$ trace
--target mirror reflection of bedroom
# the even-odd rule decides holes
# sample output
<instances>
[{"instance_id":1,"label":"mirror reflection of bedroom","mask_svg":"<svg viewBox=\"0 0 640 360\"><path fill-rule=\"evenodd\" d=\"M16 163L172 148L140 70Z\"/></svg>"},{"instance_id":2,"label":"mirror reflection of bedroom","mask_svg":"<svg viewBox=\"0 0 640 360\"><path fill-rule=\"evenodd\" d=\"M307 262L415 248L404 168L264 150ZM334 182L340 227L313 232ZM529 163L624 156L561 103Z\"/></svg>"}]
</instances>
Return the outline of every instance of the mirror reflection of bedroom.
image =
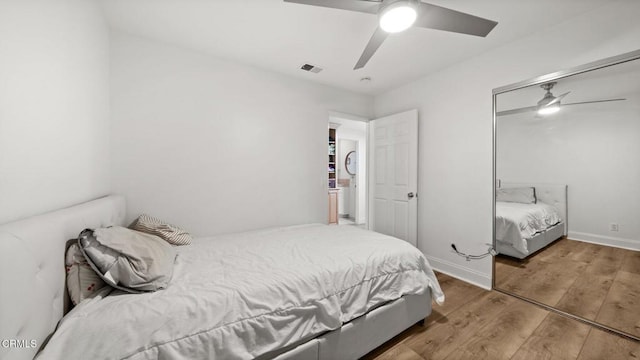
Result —
<instances>
[{"instance_id":1,"label":"mirror reflection of bedroom","mask_svg":"<svg viewBox=\"0 0 640 360\"><path fill-rule=\"evenodd\" d=\"M640 339L640 170L640 59L608 67L551 80L539 81L532 85L500 93L495 96L496 122L496 206L495 233L498 255L495 259L495 288L588 320ZM540 114L541 109L547 110L550 114Z\"/></svg>"}]
</instances>

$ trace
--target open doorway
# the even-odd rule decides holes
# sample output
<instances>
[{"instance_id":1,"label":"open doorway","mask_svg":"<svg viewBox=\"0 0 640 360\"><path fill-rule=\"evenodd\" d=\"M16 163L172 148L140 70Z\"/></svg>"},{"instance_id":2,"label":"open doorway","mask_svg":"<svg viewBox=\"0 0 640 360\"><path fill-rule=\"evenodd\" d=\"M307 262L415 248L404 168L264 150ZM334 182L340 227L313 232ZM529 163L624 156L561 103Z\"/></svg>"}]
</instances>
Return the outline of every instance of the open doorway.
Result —
<instances>
[{"instance_id":1,"label":"open doorway","mask_svg":"<svg viewBox=\"0 0 640 360\"><path fill-rule=\"evenodd\" d=\"M335 129L335 188L331 189L331 181L329 190L337 193L337 219L339 225L358 225L366 228L367 224L367 125L366 119L357 120L350 116L332 115L329 120L329 128Z\"/></svg>"}]
</instances>

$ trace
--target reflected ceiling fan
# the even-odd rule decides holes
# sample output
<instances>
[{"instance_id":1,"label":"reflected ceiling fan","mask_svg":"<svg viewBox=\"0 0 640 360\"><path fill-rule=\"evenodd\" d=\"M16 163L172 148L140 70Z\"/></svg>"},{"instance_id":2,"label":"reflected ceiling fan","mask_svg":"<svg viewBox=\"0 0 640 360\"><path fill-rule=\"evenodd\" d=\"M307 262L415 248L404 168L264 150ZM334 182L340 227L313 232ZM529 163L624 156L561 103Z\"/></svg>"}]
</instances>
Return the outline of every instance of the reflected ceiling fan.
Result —
<instances>
[{"instance_id":1,"label":"reflected ceiling fan","mask_svg":"<svg viewBox=\"0 0 640 360\"><path fill-rule=\"evenodd\" d=\"M379 15L379 25L372 36L355 66L354 70L364 67L390 33L396 33L404 31L413 25L420 27L485 37L496 26L497 22L416 0L283 0L286 2L347 10Z\"/></svg>"},{"instance_id":2,"label":"reflected ceiling fan","mask_svg":"<svg viewBox=\"0 0 640 360\"><path fill-rule=\"evenodd\" d=\"M559 111L561 107L594 103L609 102L627 100L623 98L607 99L568 103L561 103L561 100L571 92L566 92L556 97L550 92L557 83L558 82L549 82L540 85L541 88L546 91L542 99L537 102L537 105L527 107L519 108L497 112L495 116L502 116L528 112L537 112L538 115L549 115Z\"/></svg>"}]
</instances>

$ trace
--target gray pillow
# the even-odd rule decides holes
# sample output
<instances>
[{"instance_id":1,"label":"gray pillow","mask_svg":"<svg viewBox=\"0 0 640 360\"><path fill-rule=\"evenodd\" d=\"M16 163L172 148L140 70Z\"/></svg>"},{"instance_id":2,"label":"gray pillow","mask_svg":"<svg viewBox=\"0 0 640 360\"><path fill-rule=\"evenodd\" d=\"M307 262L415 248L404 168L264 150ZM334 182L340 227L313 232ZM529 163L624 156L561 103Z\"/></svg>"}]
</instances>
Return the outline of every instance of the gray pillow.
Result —
<instances>
[{"instance_id":1,"label":"gray pillow","mask_svg":"<svg viewBox=\"0 0 640 360\"><path fill-rule=\"evenodd\" d=\"M528 204L533 204L537 201L534 187L519 187L517 188L501 188L497 189L496 194L496 201L509 202L521 203Z\"/></svg>"},{"instance_id":2,"label":"gray pillow","mask_svg":"<svg viewBox=\"0 0 640 360\"><path fill-rule=\"evenodd\" d=\"M174 263L176 255L174 248L167 242L156 236L117 226L105 228L100 228L93 230L88 229L82 232L78 239L78 243L89 264L106 283L114 287L128 292L135 293L154 291L165 288L168 284L172 276Z\"/></svg>"}]
</instances>

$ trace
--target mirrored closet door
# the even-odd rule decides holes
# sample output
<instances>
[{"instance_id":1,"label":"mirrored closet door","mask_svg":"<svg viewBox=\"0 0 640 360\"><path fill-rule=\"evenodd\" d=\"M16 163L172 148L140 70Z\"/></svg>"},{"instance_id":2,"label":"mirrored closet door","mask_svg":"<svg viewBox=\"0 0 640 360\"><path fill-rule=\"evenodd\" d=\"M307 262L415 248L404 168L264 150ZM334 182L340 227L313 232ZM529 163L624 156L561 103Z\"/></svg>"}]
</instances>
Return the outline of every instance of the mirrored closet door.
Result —
<instances>
[{"instance_id":1,"label":"mirrored closet door","mask_svg":"<svg viewBox=\"0 0 640 360\"><path fill-rule=\"evenodd\" d=\"M640 333L640 51L631 53L494 90L495 190L494 238L496 249L499 253L494 262L494 288L581 318L638 340Z\"/></svg>"}]
</instances>

